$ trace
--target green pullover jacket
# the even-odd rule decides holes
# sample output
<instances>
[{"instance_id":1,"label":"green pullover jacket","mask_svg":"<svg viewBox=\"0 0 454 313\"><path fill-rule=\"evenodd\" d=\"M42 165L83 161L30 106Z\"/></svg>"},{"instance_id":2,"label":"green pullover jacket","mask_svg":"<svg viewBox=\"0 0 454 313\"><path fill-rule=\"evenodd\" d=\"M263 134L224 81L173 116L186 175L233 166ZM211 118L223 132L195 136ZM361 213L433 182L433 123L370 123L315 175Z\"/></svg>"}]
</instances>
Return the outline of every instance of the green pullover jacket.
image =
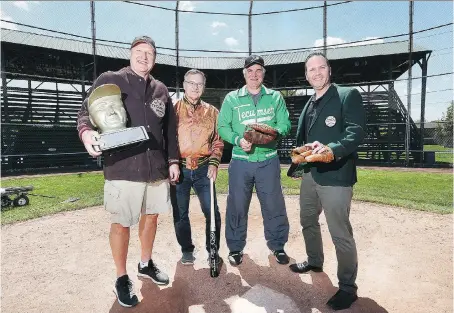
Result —
<instances>
[{"instance_id":1,"label":"green pullover jacket","mask_svg":"<svg viewBox=\"0 0 454 313\"><path fill-rule=\"evenodd\" d=\"M277 144L279 139L285 137L290 133L291 125L289 118L289 113L287 109L286 104L280 92L261 86L261 95L256 106L245 85L240 89L228 93L223 102L218 118L218 132L222 139L234 145L231 158L253 162L258 162L267 160L277 156ZM279 134L276 140L264 145L253 145L251 151L245 152L240 146L240 139L242 138L247 125L253 123L264 123L276 129Z\"/></svg>"}]
</instances>

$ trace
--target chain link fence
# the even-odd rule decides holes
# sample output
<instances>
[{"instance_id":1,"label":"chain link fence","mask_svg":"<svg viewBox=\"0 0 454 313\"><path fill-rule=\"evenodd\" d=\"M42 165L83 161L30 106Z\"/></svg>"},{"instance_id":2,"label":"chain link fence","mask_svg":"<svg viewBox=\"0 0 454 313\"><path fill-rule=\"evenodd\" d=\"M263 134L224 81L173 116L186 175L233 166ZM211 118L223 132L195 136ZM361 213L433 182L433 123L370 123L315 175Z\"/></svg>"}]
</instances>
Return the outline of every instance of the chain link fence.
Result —
<instances>
[{"instance_id":1,"label":"chain link fence","mask_svg":"<svg viewBox=\"0 0 454 313\"><path fill-rule=\"evenodd\" d=\"M85 52L93 56L91 63L84 65L85 82L73 82L56 87L51 77L22 77L18 67L11 74L2 66L2 167L13 170L23 158L42 156L41 164L49 157L72 159L67 156L83 154L84 150L77 137L71 139L76 151L65 151L60 142L48 147L37 138L29 144L40 146L36 153L14 152L13 146L20 146L12 129L22 126L22 133L44 118L47 124L59 130L74 124L75 103L67 103L60 119L46 115L37 108L33 109L37 118L22 118L6 123L4 105L6 100L5 91L9 88L26 95L18 102L25 106L34 98L32 94L38 89L53 93L76 92L83 98L93 78L100 74L97 69L100 52L115 48L128 49L132 38L143 33L152 36L157 44L158 60L176 60L176 86L168 86L174 96L179 95L182 77L185 58L199 57L243 57L251 53L270 55L276 59L287 53L286 61L291 62L299 52L323 49L328 55L344 58L339 52L348 47L373 47L377 54L397 53L386 44L393 43L405 46L410 66L397 80L391 74L399 64L385 64L376 70L389 73L389 80L377 82L355 80L356 73L351 73L353 85L362 91L366 104L385 107L400 116L399 120L377 122L373 118L368 119L369 141L359 155L365 160L381 153L382 164L396 164L404 166L452 166L452 120L446 119L448 107L452 101L453 70L452 57L453 42L452 15L453 2L340 1L336 2L306 1L265 2L242 1L238 2L210 1L206 2L184 1L119 1L75 2L58 1L44 2L17 2L2 4L1 17L2 32L8 29L30 36L34 34L44 35L42 44L54 37L71 39L75 45L90 43L92 48ZM290 101L299 102L295 97L309 95L310 91L301 69L301 77L296 77L297 85L280 90ZM206 90L205 98L221 102L226 90ZM431 51L426 59L415 61L413 52L422 50ZM82 160L67 161L87 166L93 163L86 157ZM395 145L389 138L391 132L403 140ZM11 56L2 51L2 63L8 64ZM55 63L61 65L65 58L63 53ZM50 106L48 101L40 101L37 105ZM52 19L45 18L47 12L52 12ZM11 158L22 158L15 163L11 164ZM385 97L384 102L376 101L377 97ZM56 104L64 101L57 97ZM333 78L337 69L333 67Z\"/></svg>"}]
</instances>

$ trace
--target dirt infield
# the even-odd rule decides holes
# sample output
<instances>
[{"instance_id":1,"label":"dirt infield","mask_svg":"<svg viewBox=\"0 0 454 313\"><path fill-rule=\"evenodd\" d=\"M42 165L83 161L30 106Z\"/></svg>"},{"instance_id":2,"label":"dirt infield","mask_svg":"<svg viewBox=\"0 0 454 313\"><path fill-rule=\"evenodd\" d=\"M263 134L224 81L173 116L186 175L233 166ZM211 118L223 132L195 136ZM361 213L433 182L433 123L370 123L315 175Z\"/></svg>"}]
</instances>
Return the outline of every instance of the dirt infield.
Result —
<instances>
[{"instance_id":1,"label":"dirt infield","mask_svg":"<svg viewBox=\"0 0 454 313\"><path fill-rule=\"evenodd\" d=\"M210 278L204 249L204 219L196 199L191 202L191 219L197 260L194 266L183 266L178 263L180 252L176 241L170 214L161 217L153 257L171 278L171 285L161 288L148 281L138 280L136 276L139 251L136 226L132 230L128 271L134 280L137 293L141 302L136 308L128 309L119 306L112 291L115 273L108 242L108 214L100 207L68 212L2 227L2 254L1 267L2 279L1 308L3 313L81 312L157 312L161 313L194 312L220 313L253 311L239 309L232 304L258 285L286 296L295 302L299 310L278 310L272 305L277 301L264 294L252 301L258 312L324 312L332 312L325 305L326 299L335 292L337 284L335 251L330 239L324 216L321 217L325 254L325 272L306 275L298 275L290 272L287 266L277 264L270 255L264 241L262 220L257 199L254 195L250 210L248 240L243 264L236 268L225 264L219 278ZM364 203L355 202L350 213L359 255L358 291L359 299L347 312L383 312L436 313L453 311L453 250L452 215L438 215ZM299 224L298 197L287 196L286 201L290 224L290 235L286 250L292 258L301 261L305 259L305 251ZM220 255L225 259L228 252L222 235ZM219 200L223 221L225 209L225 195L220 195Z\"/></svg>"}]
</instances>

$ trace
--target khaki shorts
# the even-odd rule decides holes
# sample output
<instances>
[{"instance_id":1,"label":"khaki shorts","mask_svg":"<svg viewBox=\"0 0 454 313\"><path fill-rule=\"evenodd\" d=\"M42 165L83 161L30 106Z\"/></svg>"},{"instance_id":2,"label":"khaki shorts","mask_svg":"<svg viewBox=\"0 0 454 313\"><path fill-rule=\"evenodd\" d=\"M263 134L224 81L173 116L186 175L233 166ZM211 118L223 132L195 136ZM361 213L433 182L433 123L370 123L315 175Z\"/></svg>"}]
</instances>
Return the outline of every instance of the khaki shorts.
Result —
<instances>
[{"instance_id":1,"label":"khaki shorts","mask_svg":"<svg viewBox=\"0 0 454 313\"><path fill-rule=\"evenodd\" d=\"M123 180L105 180L104 193L104 206L107 211L111 213L111 222L120 224L125 227L129 227L138 224L141 214L160 214L169 212L171 207L170 196L170 188L168 180L163 180L151 183L127 181Z\"/></svg>"}]
</instances>

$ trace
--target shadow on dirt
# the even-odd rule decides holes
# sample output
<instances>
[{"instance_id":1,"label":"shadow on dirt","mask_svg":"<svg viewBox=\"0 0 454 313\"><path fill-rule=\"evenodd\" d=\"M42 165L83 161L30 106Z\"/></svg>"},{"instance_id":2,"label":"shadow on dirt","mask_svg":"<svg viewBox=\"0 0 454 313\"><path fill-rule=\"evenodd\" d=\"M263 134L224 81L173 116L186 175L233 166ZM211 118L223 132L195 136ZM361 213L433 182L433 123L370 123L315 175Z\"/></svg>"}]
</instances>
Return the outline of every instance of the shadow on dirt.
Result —
<instances>
[{"instance_id":1,"label":"shadow on dirt","mask_svg":"<svg viewBox=\"0 0 454 313\"><path fill-rule=\"evenodd\" d=\"M305 283L298 274L293 273L289 270L287 265L278 265L272 256L268 257L270 266L260 266L253 262L246 253L242 264L237 267L242 276L232 273L228 273L224 264L219 277L214 279L209 276L209 268L195 270L193 266L182 265L179 261L176 267L176 271L172 285L161 289L150 280L144 279L141 290L143 298L135 308L127 308L121 307L116 300L110 309L109 313L136 313L140 312L179 313L199 312L204 313L217 313L244 312L235 310L233 312L229 303L235 300L235 296L242 296L254 286L260 285L287 296L293 300L301 313L312 312L333 312L325 303L337 290L325 273L318 273L304 274L309 276L313 283ZM387 311L371 299L360 297L349 309L342 312L358 312L387 313ZM258 300L252 300L254 305L263 308L259 311L276 313L275 299L263 297ZM242 278L246 283L242 282Z\"/></svg>"}]
</instances>

